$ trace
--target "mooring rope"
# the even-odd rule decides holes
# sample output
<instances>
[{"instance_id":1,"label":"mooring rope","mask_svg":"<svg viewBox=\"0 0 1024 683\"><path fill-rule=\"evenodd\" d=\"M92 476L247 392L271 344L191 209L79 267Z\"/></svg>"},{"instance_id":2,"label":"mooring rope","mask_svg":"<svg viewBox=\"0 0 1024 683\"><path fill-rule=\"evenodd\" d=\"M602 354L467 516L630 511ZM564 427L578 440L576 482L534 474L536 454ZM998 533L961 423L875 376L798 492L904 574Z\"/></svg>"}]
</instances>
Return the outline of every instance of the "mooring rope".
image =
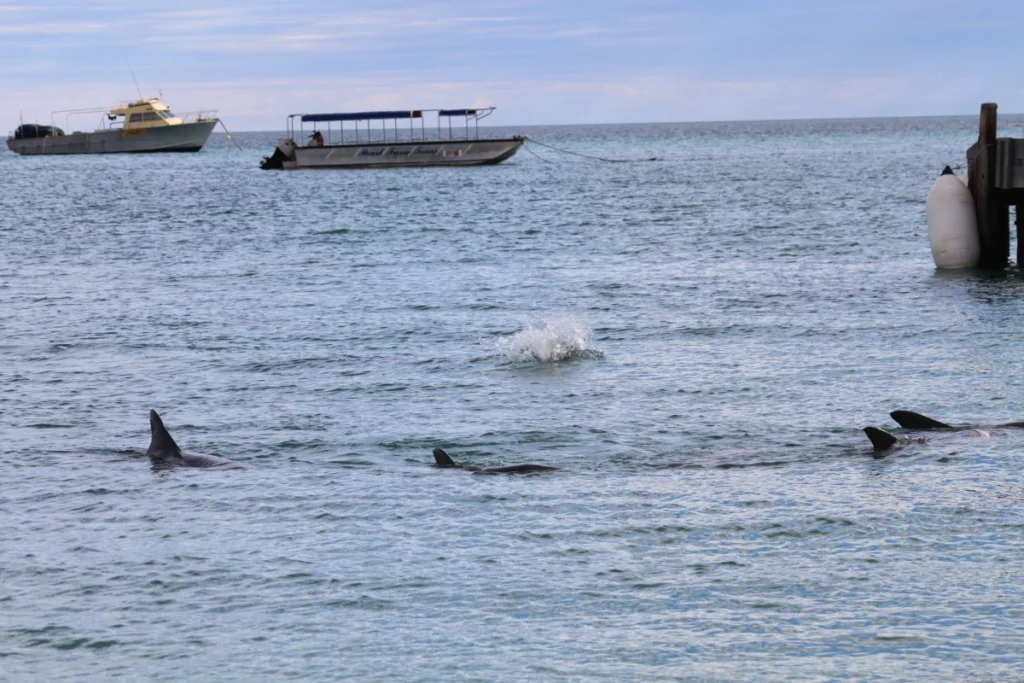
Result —
<instances>
[{"instance_id":1,"label":"mooring rope","mask_svg":"<svg viewBox=\"0 0 1024 683\"><path fill-rule=\"evenodd\" d=\"M555 163L551 161L542 157L537 154L531 149L526 145L524 145L524 149L532 155L540 160L545 163Z\"/></svg>"},{"instance_id":2,"label":"mooring rope","mask_svg":"<svg viewBox=\"0 0 1024 683\"><path fill-rule=\"evenodd\" d=\"M546 147L558 152L609 163L636 163L641 162L656 161L658 157L653 157L642 159L614 159L590 155L559 148L549 144L541 142L533 138L529 138L526 142ZM534 153L527 147L529 151L539 158L544 159ZM548 160L543 159L549 163L553 163Z\"/></svg>"},{"instance_id":3,"label":"mooring rope","mask_svg":"<svg viewBox=\"0 0 1024 683\"><path fill-rule=\"evenodd\" d=\"M244 151L241 145L235 140L230 132L226 127L222 120L218 119L218 121L225 132L227 139L231 140L240 151Z\"/></svg>"}]
</instances>

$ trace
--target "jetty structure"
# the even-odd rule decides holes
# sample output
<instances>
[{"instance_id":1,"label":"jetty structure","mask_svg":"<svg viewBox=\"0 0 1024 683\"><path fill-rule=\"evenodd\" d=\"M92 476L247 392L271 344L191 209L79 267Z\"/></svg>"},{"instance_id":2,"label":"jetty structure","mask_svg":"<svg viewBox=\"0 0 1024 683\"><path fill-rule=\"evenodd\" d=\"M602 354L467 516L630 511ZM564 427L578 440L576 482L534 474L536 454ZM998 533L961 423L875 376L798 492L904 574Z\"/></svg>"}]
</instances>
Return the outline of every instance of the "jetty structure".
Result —
<instances>
[{"instance_id":1,"label":"jetty structure","mask_svg":"<svg viewBox=\"0 0 1024 683\"><path fill-rule=\"evenodd\" d=\"M1017 238L1017 267L1024 267L1024 138L997 137L997 103L983 103L980 110L978 140L967 150L968 188L973 196L980 253L977 267L985 269L1003 269L1009 261L1009 206L1015 206Z\"/></svg>"},{"instance_id":2,"label":"jetty structure","mask_svg":"<svg viewBox=\"0 0 1024 683\"><path fill-rule=\"evenodd\" d=\"M397 167L466 166L497 164L514 155L527 139L522 136L503 138L481 138L479 132L479 121L492 113L496 107L458 109L436 109L340 113L291 114L287 119L287 137L280 140L272 155L262 159L260 167L265 170L393 168ZM305 125L312 124L312 131L307 137ZM425 121L429 114L434 120L429 127Z\"/></svg>"}]
</instances>

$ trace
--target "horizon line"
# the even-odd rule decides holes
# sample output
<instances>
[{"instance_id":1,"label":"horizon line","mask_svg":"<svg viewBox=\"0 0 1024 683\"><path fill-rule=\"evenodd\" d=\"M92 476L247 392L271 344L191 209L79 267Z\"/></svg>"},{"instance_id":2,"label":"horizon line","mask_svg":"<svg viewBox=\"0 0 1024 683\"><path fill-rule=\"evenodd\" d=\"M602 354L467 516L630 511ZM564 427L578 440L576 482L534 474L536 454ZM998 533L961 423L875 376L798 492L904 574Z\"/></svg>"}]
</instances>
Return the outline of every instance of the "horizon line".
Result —
<instances>
[{"instance_id":1,"label":"horizon line","mask_svg":"<svg viewBox=\"0 0 1024 683\"><path fill-rule=\"evenodd\" d=\"M805 117L735 119L663 121L603 122L579 123L487 124L481 124L479 128L508 128L512 127L525 128L550 127L614 126L649 125L677 125L681 124L694 125L733 123L766 123L789 122L844 121L894 120L915 119L962 118L979 116L977 114L921 114L870 116ZM249 129L236 131L242 133L279 132L286 129ZM1024 112L1000 112L1000 116L1024 116Z\"/></svg>"}]
</instances>

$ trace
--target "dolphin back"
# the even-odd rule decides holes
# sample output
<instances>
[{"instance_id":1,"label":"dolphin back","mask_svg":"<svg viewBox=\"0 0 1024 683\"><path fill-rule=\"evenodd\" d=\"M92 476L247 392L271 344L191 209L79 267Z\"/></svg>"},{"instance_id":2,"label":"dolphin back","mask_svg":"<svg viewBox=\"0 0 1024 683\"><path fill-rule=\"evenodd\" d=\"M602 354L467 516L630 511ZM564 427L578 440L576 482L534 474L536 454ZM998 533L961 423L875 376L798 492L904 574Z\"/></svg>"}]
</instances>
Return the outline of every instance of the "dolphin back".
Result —
<instances>
[{"instance_id":1,"label":"dolphin back","mask_svg":"<svg viewBox=\"0 0 1024 683\"><path fill-rule=\"evenodd\" d=\"M166 457L173 457L179 455L181 451L165 427L160 416L154 410L150 410L151 437L151 442L147 454L151 456Z\"/></svg>"},{"instance_id":2,"label":"dolphin back","mask_svg":"<svg viewBox=\"0 0 1024 683\"><path fill-rule=\"evenodd\" d=\"M873 427L865 427L864 430L871 442L876 452L891 449L899 440L897 437L881 429Z\"/></svg>"},{"instance_id":3,"label":"dolphin back","mask_svg":"<svg viewBox=\"0 0 1024 683\"><path fill-rule=\"evenodd\" d=\"M181 451L165 427L160 417L155 410L150 410L151 442L147 453L153 465L158 468L182 467L205 468L238 469L245 469L244 466L219 457Z\"/></svg>"},{"instance_id":4,"label":"dolphin back","mask_svg":"<svg viewBox=\"0 0 1024 683\"><path fill-rule=\"evenodd\" d=\"M452 468L458 466L443 449L439 448L433 449L433 454L435 461L437 467Z\"/></svg>"},{"instance_id":5,"label":"dolphin back","mask_svg":"<svg viewBox=\"0 0 1024 683\"><path fill-rule=\"evenodd\" d=\"M908 429L922 430L941 429L956 429L951 426L928 417L911 411L898 411L900 410L889 413L893 420L902 427Z\"/></svg>"},{"instance_id":6,"label":"dolphin back","mask_svg":"<svg viewBox=\"0 0 1024 683\"><path fill-rule=\"evenodd\" d=\"M530 472L553 471L558 470L561 468L532 464L523 464L482 468L465 465L460 465L454 462L448 454L442 448L434 448L433 453L435 460L436 466L440 468L454 468L471 471L476 474L528 473Z\"/></svg>"},{"instance_id":7,"label":"dolphin back","mask_svg":"<svg viewBox=\"0 0 1024 683\"><path fill-rule=\"evenodd\" d=\"M559 471L561 468L534 464L519 464L514 465L485 468L477 471L476 474L523 473L553 471Z\"/></svg>"},{"instance_id":8,"label":"dolphin back","mask_svg":"<svg viewBox=\"0 0 1024 683\"><path fill-rule=\"evenodd\" d=\"M204 468L241 469L245 469L244 466L229 460L219 457L202 454L182 452L185 467Z\"/></svg>"}]
</instances>

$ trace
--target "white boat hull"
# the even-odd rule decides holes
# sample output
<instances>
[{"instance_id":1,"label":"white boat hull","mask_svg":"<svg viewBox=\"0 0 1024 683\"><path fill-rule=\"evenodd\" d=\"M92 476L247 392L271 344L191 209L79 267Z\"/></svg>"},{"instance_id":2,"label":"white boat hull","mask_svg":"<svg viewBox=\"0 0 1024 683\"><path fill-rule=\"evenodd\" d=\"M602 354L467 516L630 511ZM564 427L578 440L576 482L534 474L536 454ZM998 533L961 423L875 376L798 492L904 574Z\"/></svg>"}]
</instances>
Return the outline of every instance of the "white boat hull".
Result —
<instances>
[{"instance_id":1,"label":"white boat hull","mask_svg":"<svg viewBox=\"0 0 1024 683\"><path fill-rule=\"evenodd\" d=\"M218 121L214 119L190 123L130 130L115 129L37 138L7 138L7 145L10 150L23 155L140 153L165 152L192 152L201 150Z\"/></svg>"},{"instance_id":2,"label":"white boat hull","mask_svg":"<svg viewBox=\"0 0 1024 683\"><path fill-rule=\"evenodd\" d=\"M281 161L281 168L288 170L300 169L379 168L440 166L464 166L496 164L514 155L522 145L526 138L482 139L333 145L320 147L298 147L291 139L283 140L278 148L286 158Z\"/></svg>"}]
</instances>

